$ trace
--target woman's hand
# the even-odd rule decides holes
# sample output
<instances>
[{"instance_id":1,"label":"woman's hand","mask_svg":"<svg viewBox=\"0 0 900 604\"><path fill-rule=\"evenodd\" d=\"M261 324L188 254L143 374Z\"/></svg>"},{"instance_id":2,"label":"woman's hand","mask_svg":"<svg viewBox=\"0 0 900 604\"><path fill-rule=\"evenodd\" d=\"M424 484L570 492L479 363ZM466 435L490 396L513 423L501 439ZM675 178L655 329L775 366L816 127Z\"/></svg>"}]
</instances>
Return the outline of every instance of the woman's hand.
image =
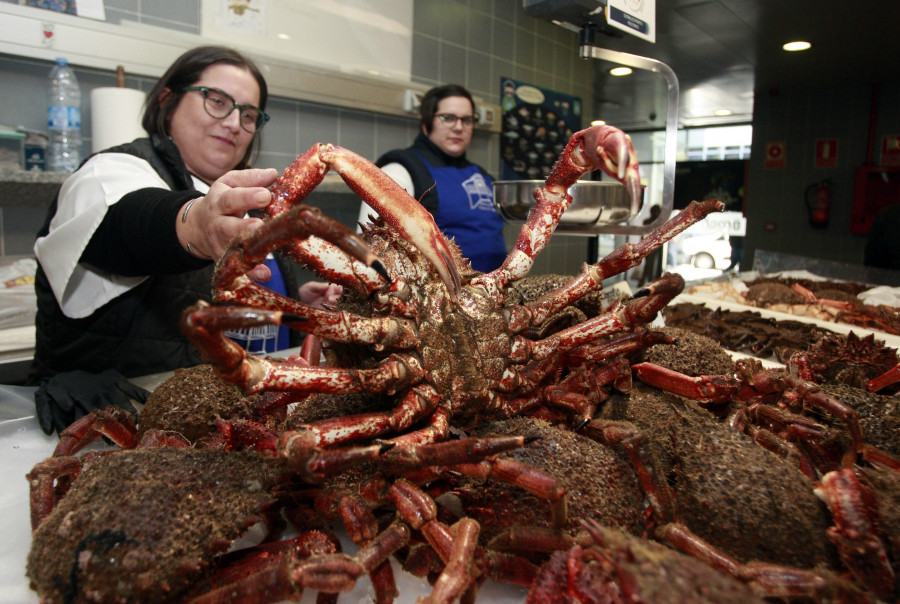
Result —
<instances>
[{"instance_id":1,"label":"woman's hand","mask_svg":"<svg viewBox=\"0 0 900 604\"><path fill-rule=\"evenodd\" d=\"M336 284L321 282L311 281L302 285L299 289L299 297L300 301L314 307L328 310L332 310L340 297L342 293L342 286Z\"/></svg>"},{"instance_id":2,"label":"woman's hand","mask_svg":"<svg viewBox=\"0 0 900 604\"><path fill-rule=\"evenodd\" d=\"M235 238L258 228L263 221L245 216L249 210L265 208L271 202L271 194L266 188L273 184L278 175L276 169L248 169L230 171L214 182L205 196L188 202L176 218L176 230L179 241L186 250L199 258L218 259ZM246 275L253 280L267 281L271 276L269 269L260 263Z\"/></svg>"}]
</instances>

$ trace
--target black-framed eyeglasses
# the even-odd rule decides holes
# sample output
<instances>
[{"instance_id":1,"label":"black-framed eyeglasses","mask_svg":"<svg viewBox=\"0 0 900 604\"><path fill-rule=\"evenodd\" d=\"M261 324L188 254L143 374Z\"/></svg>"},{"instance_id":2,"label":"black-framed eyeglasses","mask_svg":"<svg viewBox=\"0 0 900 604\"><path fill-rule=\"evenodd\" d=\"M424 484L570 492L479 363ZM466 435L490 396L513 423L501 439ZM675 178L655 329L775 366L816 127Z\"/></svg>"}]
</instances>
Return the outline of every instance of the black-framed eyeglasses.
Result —
<instances>
[{"instance_id":1,"label":"black-framed eyeglasses","mask_svg":"<svg viewBox=\"0 0 900 604\"><path fill-rule=\"evenodd\" d=\"M471 128L474 124L474 116L459 116L452 114L445 113L436 115L442 125L450 128L454 127L459 121L464 128Z\"/></svg>"},{"instance_id":2,"label":"black-framed eyeglasses","mask_svg":"<svg viewBox=\"0 0 900 604\"><path fill-rule=\"evenodd\" d=\"M190 86L182 89L182 92L200 91L204 98L204 108L211 117L218 119L223 119L229 116L233 110L238 109L240 118L239 120L241 128L251 133L257 133L271 117L255 106L247 104L239 104L228 94L220 90L203 86Z\"/></svg>"}]
</instances>

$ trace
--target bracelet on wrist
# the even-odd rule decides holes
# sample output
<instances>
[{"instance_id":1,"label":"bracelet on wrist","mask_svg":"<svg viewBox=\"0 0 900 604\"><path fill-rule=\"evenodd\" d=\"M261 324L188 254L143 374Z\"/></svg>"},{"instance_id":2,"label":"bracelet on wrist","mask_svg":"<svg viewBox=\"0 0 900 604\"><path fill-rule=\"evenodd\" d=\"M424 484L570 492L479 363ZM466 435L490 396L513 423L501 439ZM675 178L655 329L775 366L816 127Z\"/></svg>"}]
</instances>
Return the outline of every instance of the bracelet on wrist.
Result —
<instances>
[{"instance_id":1,"label":"bracelet on wrist","mask_svg":"<svg viewBox=\"0 0 900 604\"><path fill-rule=\"evenodd\" d=\"M184 223L186 222L187 215L193 204L198 198L192 198L186 205L183 211L181 219L181 222Z\"/></svg>"}]
</instances>

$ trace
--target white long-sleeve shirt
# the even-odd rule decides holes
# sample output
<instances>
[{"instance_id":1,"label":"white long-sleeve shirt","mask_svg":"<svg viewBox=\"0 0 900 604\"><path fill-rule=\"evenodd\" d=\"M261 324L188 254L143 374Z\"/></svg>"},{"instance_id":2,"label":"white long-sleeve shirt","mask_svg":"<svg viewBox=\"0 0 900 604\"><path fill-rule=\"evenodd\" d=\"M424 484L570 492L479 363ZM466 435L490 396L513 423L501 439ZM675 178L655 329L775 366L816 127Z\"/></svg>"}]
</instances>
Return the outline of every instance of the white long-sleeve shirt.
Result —
<instances>
[{"instance_id":1,"label":"white long-sleeve shirt","mask_svg":"<svg viewBox=\"0 0 900 604\"><path fill-rule=\"evenodd\" d=\"M147 277L130 277L101 272L78 262L92 236L103 220L108 209L128 193L145 188L170 188L147 161L127 153L101 153L94 156L64 182L59 194L57 211L51 221L48 235L38 238L34 246L34 252L65 315L72 318L86 318L98 308L140 284ZM205 194L209 186L192 176L194 187Z\"/></svg>"}]
</instances>

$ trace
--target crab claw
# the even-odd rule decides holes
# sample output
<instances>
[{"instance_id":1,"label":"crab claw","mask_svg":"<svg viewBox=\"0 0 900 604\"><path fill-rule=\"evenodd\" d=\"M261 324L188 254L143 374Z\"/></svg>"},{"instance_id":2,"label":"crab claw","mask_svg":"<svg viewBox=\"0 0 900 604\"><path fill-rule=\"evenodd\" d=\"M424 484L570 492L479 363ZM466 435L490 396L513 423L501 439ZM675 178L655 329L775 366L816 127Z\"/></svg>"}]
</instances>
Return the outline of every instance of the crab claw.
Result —
<instances>
[{"instance_id":1,"label":"crab claw","mask_svg":"<svg viewBox=\"0 0 900 604\"><path fill-rule=\"evenodd\" d=\"M426 210L399 185L381 170L360 156L346 149L332 145L321 145L319 152L321 159L339 174L353 192L378 212L382 219L393 227L408 241L414 244L435 268L454 300L461 287L460 277L447 240L437 226L431 214Z\"/></svg>"},{"instance_id":2,"label":"crab claw","mask_svg":"<svg viewBox=\"0 0 900 604\"><path fill-rule=\"evenodd\" d=\"M582 152L592 169L600 169L623 184L628 192L632 200L640 199L642 194L637 157L629 135L618 129L611 126L602 125L583 130L581 134L583 141Z\"/></svg>"}]
</instances>

